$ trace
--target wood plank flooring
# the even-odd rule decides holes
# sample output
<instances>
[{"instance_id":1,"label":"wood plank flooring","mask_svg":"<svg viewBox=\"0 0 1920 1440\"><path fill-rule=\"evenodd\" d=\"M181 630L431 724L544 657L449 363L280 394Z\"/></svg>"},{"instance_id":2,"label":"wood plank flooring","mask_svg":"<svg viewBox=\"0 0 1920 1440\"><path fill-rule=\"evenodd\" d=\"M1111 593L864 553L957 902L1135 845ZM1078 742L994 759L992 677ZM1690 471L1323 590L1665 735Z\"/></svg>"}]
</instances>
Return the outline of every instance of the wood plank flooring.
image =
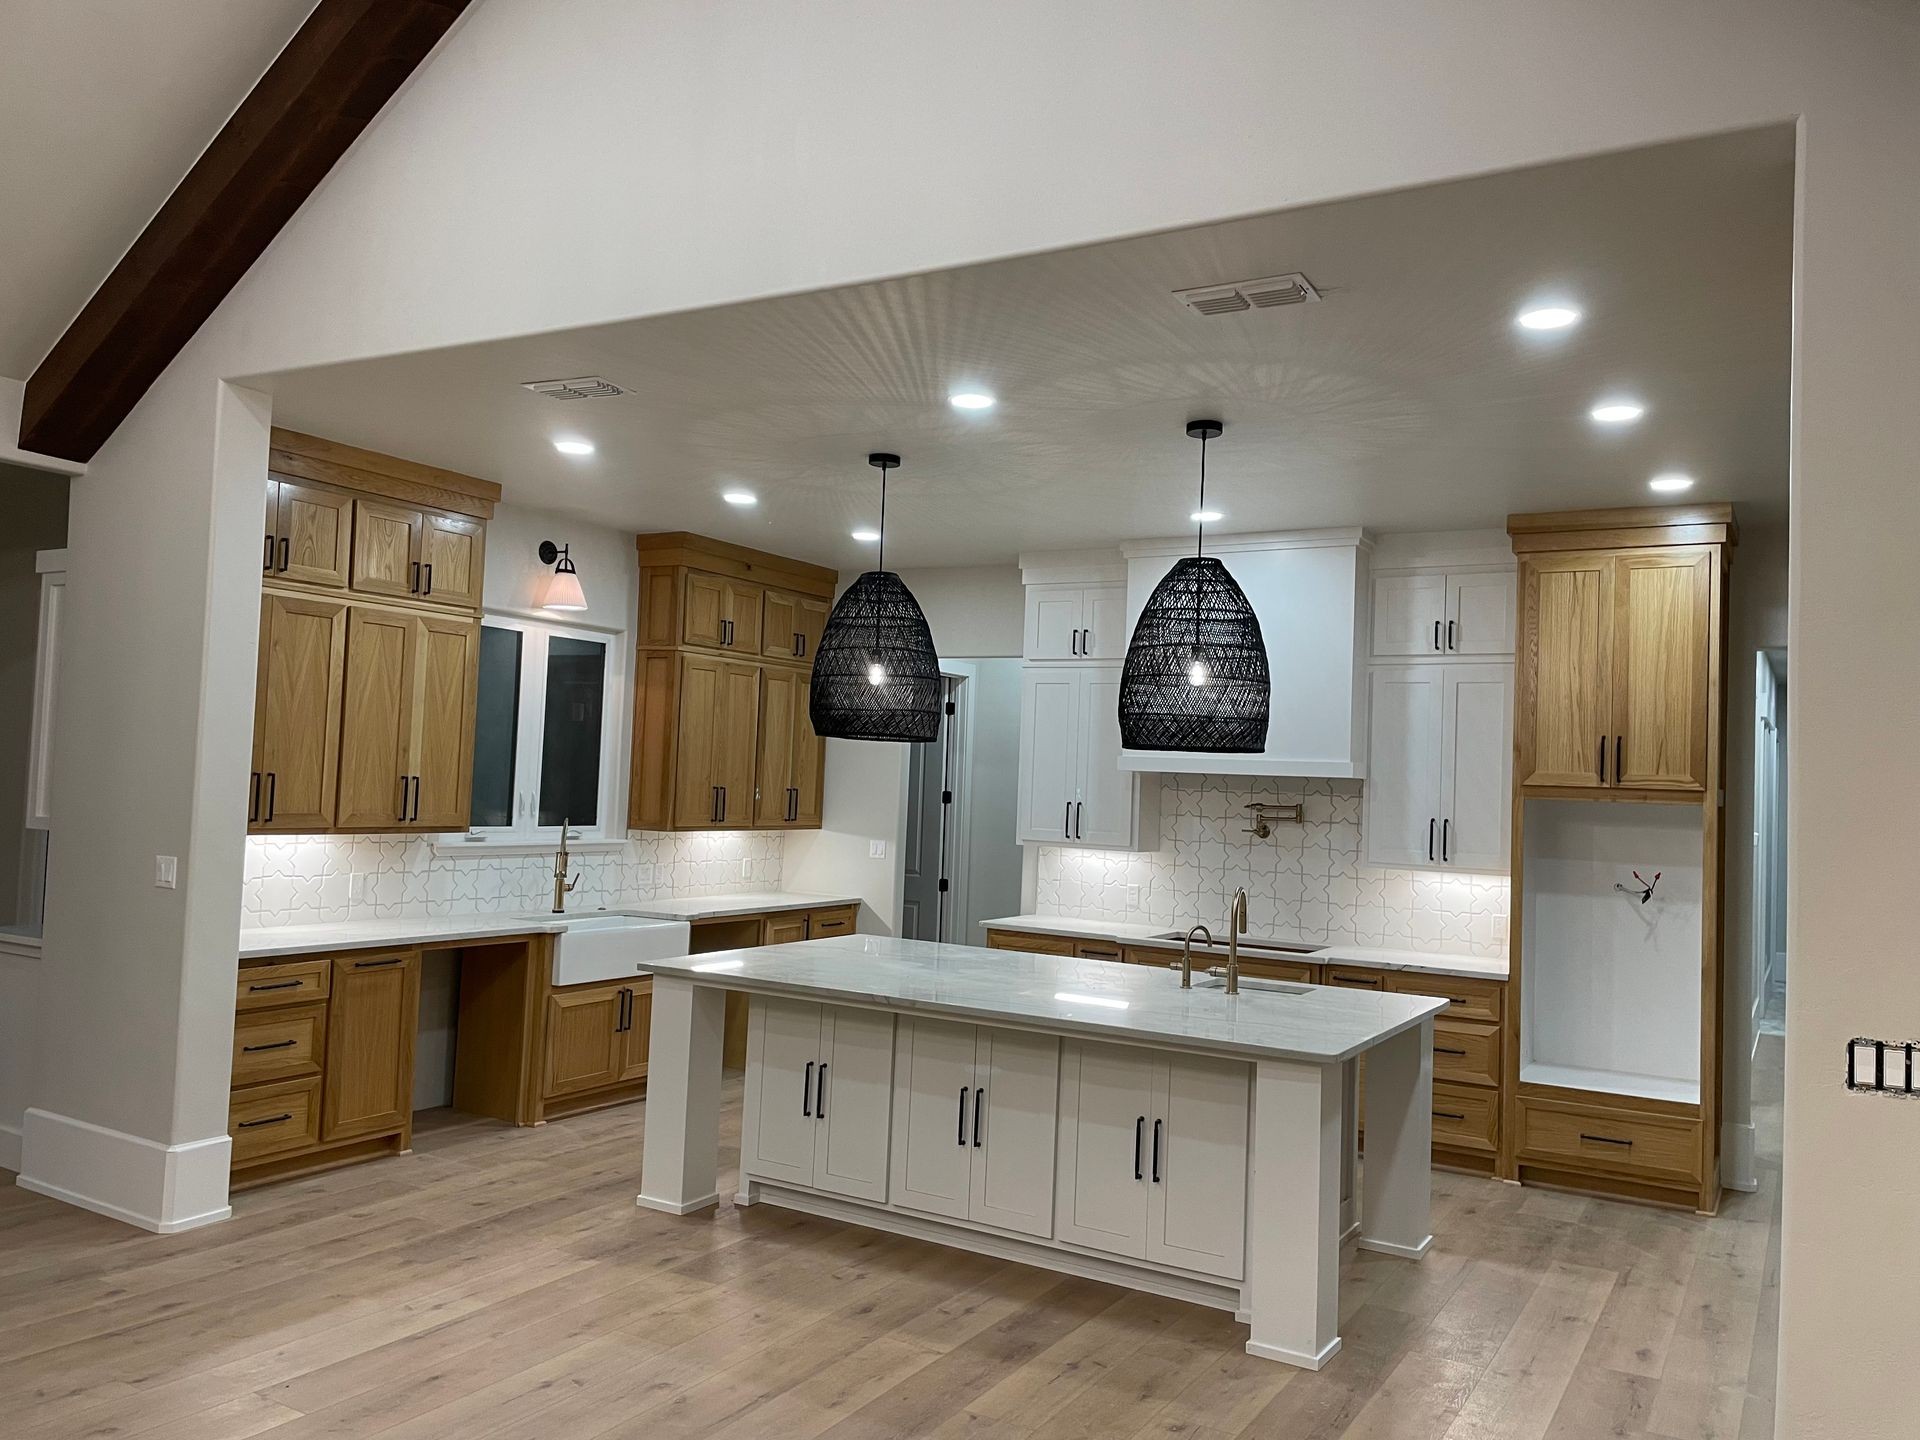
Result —
<instances>
[{"instance_id":1,"label":"wood plank flooring","mask_svg":"<svg viewBox=\"0 0 1920 1440\"><path fill-rule=\"evenodd\" d=\"M629 1106L522 1131L439 1112L420 1117L415 1154L241 1195L228 1224L160 1238L0 1185L0 1431L15 1440L85 1437L459 1440L668 1440L672 1437L994 1440L1406 1437L1410 1440L1574 1440L1605 1436L1754 1440L1770 1436L1777 1322L1780 1040L1768 1039L1759 1065L1761 1186L1711 1220L1437 1173L1434 1250L1421 1265L1350 1251L1342 1282L1344 1352L1316 1375L1246 1357L1243 1328L1218 1312L762 1207L678 1220L633 1207L645 1107ZM726 1103L727 1146L737 1145L738 1082Z\"/></svg>"}]
</instances>

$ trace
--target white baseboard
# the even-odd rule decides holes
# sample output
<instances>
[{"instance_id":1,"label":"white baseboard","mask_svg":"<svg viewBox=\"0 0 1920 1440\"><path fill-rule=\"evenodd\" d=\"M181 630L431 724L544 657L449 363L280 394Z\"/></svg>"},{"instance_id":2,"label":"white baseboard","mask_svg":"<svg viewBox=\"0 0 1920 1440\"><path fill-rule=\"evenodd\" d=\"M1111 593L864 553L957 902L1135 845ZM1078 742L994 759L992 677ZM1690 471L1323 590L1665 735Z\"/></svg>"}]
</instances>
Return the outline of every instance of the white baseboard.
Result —
<instances>
[{"instance_id":1,"label":"white baseboard","mask_svg":"<svg viewBox=\"0 0 1920 1440\"><path fill-rule=\"evenodd\" d=\"M169 1234L221 1221L231 1215L228 1198L231 1141L227 1135L170 1145L59 1114L29 1108L22 1128L18 1184L23 1188L156 1233Z\"/></svg>"},{"instance_id":2,"label":"white baseboard","mask_svg":"<svg viewBox=\"0 0 1920 1440\"><path fill-rule=\"evenodd\" d=\"M21 1168L22 1134L20 1127L0 1124L0 1169L18 1172Z\"/></svg>"},{"instance_id":3,"label":"white baseboard","mask_svg":"<svg viewBox=\"0 0 1920 1440\"><path fill-rule=\"evenodd\" d=\"M1341 1339L1336 1337L1317 1353L1302 1352L1250 1340L1245 1343L1245 1352L1256 1357L1276 1361L1311 1371L1318 1371L1341 1349Z\"/></svg>"},{"instance_id":4,"label":"white baseboard","mask_svg":"<svg viewBox=\"0 0 1920 1440\"><path fill-rule=\"evenodd\" d=\"M1728 1122L1722 1125L1721 1140L1721 1179L1724 1187L1750 1193L1758 1188L1755 1157L1755 1127L1751 1124Z\"/></svg>"}]
</instances>

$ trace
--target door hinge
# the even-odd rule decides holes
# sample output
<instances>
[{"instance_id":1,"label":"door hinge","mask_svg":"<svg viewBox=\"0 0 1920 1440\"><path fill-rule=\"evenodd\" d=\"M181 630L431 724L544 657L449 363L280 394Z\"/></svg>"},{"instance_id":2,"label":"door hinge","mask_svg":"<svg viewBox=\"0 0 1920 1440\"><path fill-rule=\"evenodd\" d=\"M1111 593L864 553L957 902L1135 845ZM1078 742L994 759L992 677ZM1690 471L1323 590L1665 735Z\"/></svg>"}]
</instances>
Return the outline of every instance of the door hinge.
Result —
<instances>
[{"instance_id":1,"label":"door hinge","mask_svg":"<svg viewBox=\"0 0 1920 1440\"><path fill-rule=\"evenodd\" d=\"M943 877L938 880L938 891L943 894L948 893L950 883L948 879Z\"/></svg>"},{"instance_id":2,"label":"door hinge","mask_svg":"<svg viewBox=\"0 0 1920 1440\"><path fill-rule=\"evenodd\" d=\"M942 805L949 805L953 803L953 792L950 790L943 790L942 797Z\"/></svg>"},{"instance_id":3,"label":"door hinge","mask_svg":"<svg viewBox=\"0 0 1920 1440\"><path fill-rule=\"evenodd\" d=\"M956 714L956 707L955 702L951 701L945 701L944 714L951 716Z\"/></svg>"}]
</instances>

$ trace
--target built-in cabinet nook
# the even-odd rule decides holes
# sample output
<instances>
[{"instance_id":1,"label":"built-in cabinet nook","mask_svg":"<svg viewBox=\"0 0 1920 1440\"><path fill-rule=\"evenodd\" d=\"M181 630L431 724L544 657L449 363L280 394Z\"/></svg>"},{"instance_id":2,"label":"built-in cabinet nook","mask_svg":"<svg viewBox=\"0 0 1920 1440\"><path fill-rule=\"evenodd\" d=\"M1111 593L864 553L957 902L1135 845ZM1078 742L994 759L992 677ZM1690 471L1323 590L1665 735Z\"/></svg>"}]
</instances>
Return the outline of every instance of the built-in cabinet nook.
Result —
<instances>
[{"instance_id":1,"label":"built-in cabinet nook","mask_svg":"<svg viewBox=\"0 0 1920 1440\"><path fill-rule=\"evenodd\" d=\"M837 575L829 569L682 532L639 536L640 597L629 823L635 828L658 831L820 828L825 748L807 716L812 661L831 606Z\"/></svg>"},{"instance_id":2,"label":"built-in cabinet nook","mask_svg":"<svg viewBox=\"0 0 1920 1440\"><path fill-rule=\"evenodd\" d=\"M1505 1030L1508 1094L1502 1175L1715 1210L1719 1201L1720 1035L1726 576L1737 529L1730 505L1693 506L1510 516L1508 528L1519 563L1512 865L1511 974Z\"/></svg>"},{"instance_id":3,"label":"built-in cabinet nook","mask_svg":"<svg viewBox=\"0 0 1920 1440\"><path fill-rule=\"evenodd\" d=\"M500 494L490 482L276 428L272 433L267 486L253 760L248 791L249 831L292 833L448 832L468 825L486 522Z\"/></svg>"}]
</instances>

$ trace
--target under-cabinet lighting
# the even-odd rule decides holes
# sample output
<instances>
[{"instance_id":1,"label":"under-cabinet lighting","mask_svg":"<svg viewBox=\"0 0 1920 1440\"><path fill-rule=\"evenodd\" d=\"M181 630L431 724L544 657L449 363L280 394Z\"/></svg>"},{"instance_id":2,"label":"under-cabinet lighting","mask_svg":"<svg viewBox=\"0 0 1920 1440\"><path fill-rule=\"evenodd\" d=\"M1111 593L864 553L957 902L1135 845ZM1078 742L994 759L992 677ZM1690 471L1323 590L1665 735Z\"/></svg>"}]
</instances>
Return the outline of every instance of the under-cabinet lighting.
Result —
<instances>
[{"instance_id":1,"label":"under-cabinet lighting","mask_svg":"<svg viewBox=\"0 0 1920 1440\"><path fill-rule=\"evenodd\" d=\"M690 967L693 971L705 973L744 970L744 959L735 958L697 963Z\"/></svg>"},{"instance_id":2,"label":"under-cabinet lighting","mask_svg":"<svg viewBox=\"0 0 1920 1440\"><path fill-rule=\"evenodd\" d=\"M1056 992L1053 997L1056 1002L1091 1005L1097 1007L1123 1010L1129 1008L1130 1002L1112 997L1096 996L1067 992Z\"/></svg>"}]
</instances>

